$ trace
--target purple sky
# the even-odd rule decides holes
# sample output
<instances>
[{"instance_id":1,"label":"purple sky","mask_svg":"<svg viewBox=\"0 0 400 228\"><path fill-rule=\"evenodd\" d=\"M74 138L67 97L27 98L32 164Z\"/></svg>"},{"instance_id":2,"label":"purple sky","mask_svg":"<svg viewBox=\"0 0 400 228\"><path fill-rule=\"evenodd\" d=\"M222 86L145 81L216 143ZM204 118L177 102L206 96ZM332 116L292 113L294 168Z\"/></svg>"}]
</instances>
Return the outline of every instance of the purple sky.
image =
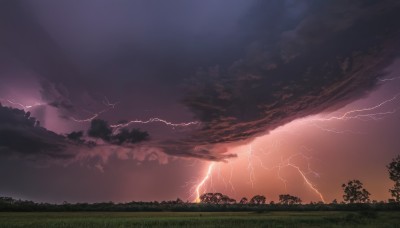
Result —
<instances>
[{"instance_id":1,"label":"purple sky","mask_svg":"<svg viewBox=\"0 0 400 228\"><path fill-rule=\"evenodd\" d=\"M66 1L36 0L28 1L8 0L0 2L0 109L0 195L52 202L73 201L96 201L165 200L177 198L195 200L196 191L219 191L235 197L263 194L270 200L276 200L279 193L295 194L308 201L341 199L341 184L354 177L362 180L374 199L388 200L390 183L385 167L398 153L399 102L396 95L400 92L400 66L398 40L400 33L398 13L400 4L392 0L378 1L240 1L207 0L203 1L132 1L80 0ZM122 121L143 121L147 123L130 123L126 129L138 128L149 133L149 140L138 143L119 143L91 138L86 133L93 118L102 119L112 125ZM22 109L41 122L39 126L31 126L22 114L6 107ZM86 142L72 141L64 136L73 131L83 131ZM118 134L122 128L113 127L113 135ZM198 185L206 177L204 184Z\"/></svg>"}]
</instances>

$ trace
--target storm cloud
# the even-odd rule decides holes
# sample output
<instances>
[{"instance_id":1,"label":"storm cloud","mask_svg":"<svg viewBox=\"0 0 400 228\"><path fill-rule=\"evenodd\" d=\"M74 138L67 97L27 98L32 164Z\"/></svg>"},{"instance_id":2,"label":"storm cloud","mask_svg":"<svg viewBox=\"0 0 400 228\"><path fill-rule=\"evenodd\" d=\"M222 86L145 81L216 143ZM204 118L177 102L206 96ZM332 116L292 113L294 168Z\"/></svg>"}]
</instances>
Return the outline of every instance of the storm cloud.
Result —
<instances>
[{"instance_id":1,"label":"storm cloud","mask_svg":"<svg viewBox=\"0 0 400 228\"><path fill-rule=\"evenodd\" d=\"M307 8L297 22L290 17L289 1L261 1L250 11L246 22L253 31L252 40L245 48L243 57L228 65L218 65L202 68L189 84L188 93L184 101L204 124L203 128L195 133L187 142L196 146L236 142L264 134L295 119L327 111L331 111L367 94L376 86L377 78L384 75L384 70L397 55L399 46L396 41L399 36L399 28L396 22L400 20L398 13L400 3L393 1L326 1L322 2L312 1L303 1Z\"/></svg>"},{"instance_id":2,"label":"storm cloud","mask_svg":"<svg viewBox=\"0 0 400 228\"><path fill-rule=\"evenodd\" d=\"M92 139L99 138L104 130L92 126L89 132L95 131L94 138L83 137L83 131L70 133L65 136L58 134L40 126L40 123L35 118L30 116L30 112L2 106L0 102L0 156L4 158L22 159L44 165L52 164L60 162L66 166L75 162L81 162L85 161L88 165L103 170L102 166L110 159L115 157L121 160L133 159L139 162L158 160L160 164L165 164L169 161L167 156L155 148L141 145L137 146L141 141L145 141L149 136L147 133L134 128L130 132L126 129L122 129L113 135L109 133L103 142L95 143ZM94 120L95 125L101 120Z\"/></svg>"},{"instance_id":3,"label":"storm cloud","mask_svg":"<svg viewBox=\"0 0 400 228\"><path fill-rule=\"evenodd\" d=\"M37 76L40 86L41 100L57 110L61 121L69 121L73 117L88 115L104 108L101 103L105 96L120 102L115 108L101 114L111 124L120 120L162 118L172 122L199 121L200 126L183 131L155 126L144 128L152 136L148 143L152 146L162 148L168 155L217 160L221 160L236 156L216 145L242 142L266 133L295 119L337 109L367 94L377 86L377 79L385 74L384 70L398 54L400 3L391 0L351 1L340 0L324 1L307 0L295 1L207 1L200 3L179 0L166 2L142 1L57 1L2 1L0 10L1 16L0 27L4 35L0 39L0 64L13 76L17 69L23 68ZM86 130L89 126L85 125L75 130Z\"/></svg>"},{"instance_id":4,"label":"storm cloud","mask_svg":"<svg viewBox=\"0 0 400 228\"><path fill-rule=\"evenodd\" d=\"M15 109L1 106L0 103L0 151L2 155L10 155L28 158L33 160L53 158L61 159L71 158L75 155L66 153L66 149L68 144L67 140L62 136L47 130L41 126L36 119L30 116L30 112L26 113L22 110Z\"/></svg>"}]
</instances>

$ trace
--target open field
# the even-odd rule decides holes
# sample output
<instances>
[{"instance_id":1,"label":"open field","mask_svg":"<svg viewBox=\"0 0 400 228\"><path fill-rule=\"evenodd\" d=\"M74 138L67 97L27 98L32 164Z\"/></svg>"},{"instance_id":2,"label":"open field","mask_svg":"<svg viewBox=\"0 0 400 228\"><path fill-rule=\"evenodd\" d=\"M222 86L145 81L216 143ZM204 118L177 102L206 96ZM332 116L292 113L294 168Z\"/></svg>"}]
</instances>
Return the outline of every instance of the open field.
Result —
<instances>
[{"instance_id":1,"label":"open field","mask_svg":"<svg viewBox=\"0 0 400 228\"><path fill-rule=\"evenodd\" d=\"M6 212L0 213L0 227L72 227L157 227L259 227L400 227L400 212L375 212L368 211L364 212L265 212L261 213L249 212L27 212Z\"/></svg>"}]
</instances>

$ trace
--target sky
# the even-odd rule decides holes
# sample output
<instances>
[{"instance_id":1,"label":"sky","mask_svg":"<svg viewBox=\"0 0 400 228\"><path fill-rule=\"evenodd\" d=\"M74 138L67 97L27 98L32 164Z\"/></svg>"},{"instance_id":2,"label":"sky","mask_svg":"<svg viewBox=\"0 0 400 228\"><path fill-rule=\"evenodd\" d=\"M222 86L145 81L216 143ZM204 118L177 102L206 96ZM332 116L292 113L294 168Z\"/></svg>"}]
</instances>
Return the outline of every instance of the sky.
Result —
<instances>
[{"instance_id":1,"label":"sky","mask_svg":"<svg viewBox=\"0 0 400 228\"><path fill-rule=\"evenodd\" d=\"M198 1L176 0L134 0L74 0L68 1L34 0L30 1L4 0L0 5L0 195L45 202L154 201L180 199L194 201L203 192L221 192L237 199L262 194L270 201L277 201L279 194L298 195L304 202L342 200L341 184L352 179L360 179L375 200L387 200L390 196L388 190L392 185L385 166L399 153L400 96L399 19L400 2L393 0L340 1L295 0L210 0ZM95 120L103 120L110 132L104 137L104 129ZM70 136L70 132L83 132L79 139ZM149 137L138 139L137 134L147 132Z\"/></svg>"}]
</instances>

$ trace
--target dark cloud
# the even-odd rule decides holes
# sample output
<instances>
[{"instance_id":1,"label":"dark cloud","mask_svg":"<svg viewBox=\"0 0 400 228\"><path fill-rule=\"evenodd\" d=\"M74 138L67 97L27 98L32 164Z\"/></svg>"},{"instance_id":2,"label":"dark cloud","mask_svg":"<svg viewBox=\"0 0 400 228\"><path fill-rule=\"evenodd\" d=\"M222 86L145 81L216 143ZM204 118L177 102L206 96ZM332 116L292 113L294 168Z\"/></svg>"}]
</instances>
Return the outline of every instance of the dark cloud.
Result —
<instances>
[{"instance_id":1,"label":"dark cloud","mask_svg":"<svg viewBox=\"0 0 400 228\"><path fill-rule=\"evenodd\" d=\"M135 129L135 128L130 130L125 128L119 130L119 132L112 137L112 139L113 143L121 145L121 144L126 143L137 143L149 140L149 136L150 137L148 133L139 129Z\"/></svg>"},{"instance_id":2,"label":"dark cloud","mask_svg":"<svg viewBox=\"0 0 400 228\"><path fill-rule=\"evenodd\" d=\"M149 139L149 133L135 129L120 129L114 135L104 120L93 120L92 125L88 132L90 137L103 139L105 143L98 145L92 141L85 141L83 131L71 132L65 136L52 132L41 126L39 122L34 118L30 116L30 112L3 106L0 103L0 155L11 157L17 157L27 159L33 161L55 161L62 160L68 163L85 159L91 161L95 167L104 162L110 157L114 156L122 156L119 154L137 154L144 153L155 154L158 160L159 152L151 148L143 149L132 145ZM109 151L104 156L103 150ZM147 157L140 159L144 161Z\"/></svg>"},{"instance_id":3,"label":"dark cloud","mask_svg":"<svg viewBox=\"0 0 400 228\"><path fill-rule=\"evenodd\" d=\"M36 160L40 158L55 158L57 159L72 158L73 154L66 153L66 150L68 143L64 137L39 126L39 123L32 117L30 117L30 112L26 113L21 110L0 106L0 150L3 154L20 156Z\"/></svg>"},{"instance_id":4,"label":"dark cloud","mask_svg":"<svg viewBox=\"0 0 400 228\"><path fill-rule=\"evenodd\" d=\"M99 119L92 119L90 127L88 131L88 136L95 138L99 138L103 140L108 143L121 145L122 144L133 144L138 143L149 140L149 134L146 132L135 128L131 129L124 128L118 129L113 130L106 121Z\"/></svg>"},{"instance_id":5,"label":"dark cloud","mask_svg":"<svg viewBox=\"0 0 400 228\"><path fill-rule=\"evenodd\" d=\"M62 116L66 113L77 112L73 104L73 100L82 99L84 93L82 89L81 83L73 83L83 77L82 73L48 31L36 20L29 7L22 1L13 1L8 0L0 2L0 29L3 35L0 38L0 65L15 77L19 77L15 71L25 71L32 75L35 75L41 87L40 90L41 99L49 105L59 109Z\"/></svg>"},{"instance_id":6,"label":"dark cloud","mask_svg":"<svg viewBox=\"0 0 400 228\"><path fill-rule=\"evenodd\" d=\"M91 125L88 131L88 134L90 137L103 139L105 141L109 141L111 137L112 131L112 129L111 129L106 121L98 119L95 119L91 121Z\"/></svg>"},{"instance_id":7,"label":"dark cloud","mask_svg":"<svg viewBox=\"0 0 400 228\"><path fill-rule=\"evenodd\" d=\"M376 86L376 80L398 52L399 25L399 2L392 0L344 1L289 0L253 1L171 1L166 3L147 1L78 1L57 2L44 0L27 2L21 1L1 1L0 6L0 29L4 35L0 37L0 64L9 67L15 62L39 76L41 83L41 96L45 103L56 108L65 121L81 116L85 117L104 109L101 100L106 96L112 100L120 102L114 110L100 114L110 123L120 119L146 119L158 117L174 122L188 121L194 113L194 118L203 123L200 130L181 132L150 127L153 141L148 142L162 148L171 155L220 160L234 156L221 147L214 147L219 144L240 142L265 133L294 119L338 108L366 94ZM127 132L120 132L121 143L130 140ZM185 92L181 90L184 81Z\"/></svg>"},{"instance_id":8,"label":"dark cloud","mask_svg":"<svg viewBox=\"0 0 400 228\"><path fill-rule=\"evenodd\" d=\"M82 138L84 134L83 135L83 131L74 131L66 135L68 139L75 141L82 142Z\"/></svg>"},{"instance_id":9,"label":"dark cloud","mask_svg":"<svg viewBox=\"0 0 400 228\"><path fill-rule=\"evenodd\" d=\"M204 124L202 129L194 133L186 142L187 147L197 148L222 143L238 142L265 133L294 119L338 108L366 94L374 88L378 77L382 76L384 70L395 58L399 49L398 41L400 29L397 23L400 19L398 1L302 1L307 5L307 9L297 17L298 21L294 20L289 13L287 1L260 1L250 13L244 24L252 25L249 29L258 29L248 33L252 41L248 43L244 56L230 65L217 65L199 70L188 86L188 94L183 101ZM210 154L204 151L201 156L209 158ZM200 156L195 151L191 156ZM220 158L225 157L221 153Z\"/></svg>"}]
</instances>

